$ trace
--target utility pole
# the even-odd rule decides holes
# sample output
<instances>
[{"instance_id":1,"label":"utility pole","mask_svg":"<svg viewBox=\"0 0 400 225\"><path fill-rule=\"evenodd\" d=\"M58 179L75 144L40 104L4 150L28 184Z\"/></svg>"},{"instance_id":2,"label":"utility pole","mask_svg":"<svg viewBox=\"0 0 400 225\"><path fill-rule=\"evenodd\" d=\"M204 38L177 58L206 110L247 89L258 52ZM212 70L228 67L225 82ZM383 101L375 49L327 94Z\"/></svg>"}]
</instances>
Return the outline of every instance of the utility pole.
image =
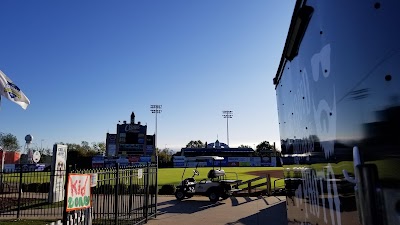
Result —
<instances>
[{"instance_id":1,"label":"utility pole","mask_svg":"<svg viewBox=\"0 0 400 225\"><path fill-rule=\"evenodd\" d=\"M154 139L155 145L155 153L156 169L156 185L154 186L158 187L158 160L157 143L158 136L157 131L157 115L162 112L162 105L151 105L150 107L150 111L155 114L155 141ZM157 203L158 196L158 192L156 190L155 198L155 202ZM156 213L157 211L157 204L156 203L155 211Z\"/></svg>"},{"instance_id":2,"label":"utility pole","mask_svg":"<svg viewBox=\"0 0 400 225\"><path fill-rule=\"evenodd\" d=\"M158 156L157 151L157 141L158 137L157 130L157 115L162 112L162 105L151 105L150 107L150 111L155 114L155 146L156 156Z\"/></svg>"},{"instance_id":3,"label":"utility pole","mask_svg":"<svg viewBox=\"0 0 400 225\"><path fill-rule=\"evenodd\" d=\"M228 120L233 117L233 111L227 110L226 111L222 111L223 115L223 117L227 119L227 144L229 147L229 125Z\"/></svg>"}]
</instances>

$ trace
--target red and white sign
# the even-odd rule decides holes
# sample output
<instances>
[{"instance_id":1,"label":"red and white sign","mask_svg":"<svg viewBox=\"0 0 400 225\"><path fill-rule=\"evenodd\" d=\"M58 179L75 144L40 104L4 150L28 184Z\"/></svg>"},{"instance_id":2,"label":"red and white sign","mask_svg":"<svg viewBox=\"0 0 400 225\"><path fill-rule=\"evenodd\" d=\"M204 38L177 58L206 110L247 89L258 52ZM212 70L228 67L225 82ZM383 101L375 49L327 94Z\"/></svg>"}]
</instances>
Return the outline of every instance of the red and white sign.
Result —
<instances>
[{"instance_id":1,"label":"red and white sign","mask_svg":"<svg viewBox=\"0 0 400 225\"><path fill-rule=\"evenodd\" d=\"M88 208L91 206L91 175L89 174L70 174L68 178L67 193L67 207L66 211L72 211L81 209Z\"/></svg>"}]
</instances>

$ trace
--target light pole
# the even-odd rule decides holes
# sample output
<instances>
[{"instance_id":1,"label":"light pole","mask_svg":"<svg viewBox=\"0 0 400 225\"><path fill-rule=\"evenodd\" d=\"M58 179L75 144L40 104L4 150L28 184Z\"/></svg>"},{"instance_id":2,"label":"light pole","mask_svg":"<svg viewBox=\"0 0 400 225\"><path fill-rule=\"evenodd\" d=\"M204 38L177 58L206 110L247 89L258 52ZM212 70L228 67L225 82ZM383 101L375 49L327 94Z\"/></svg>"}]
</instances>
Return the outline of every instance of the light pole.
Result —
<instances>
[{"instance_id":1,"label":"light pole","mask_svg":"<svg viewBox=\"0 0 400 225\"><path fill-rule=\"evenodd\" d=\"M229 147L229 129L228 120L233 117L233 111L227 110L226 111L222 111L223 115L223 117L227 119L227 144Z\"/></svg>"},{"instance_id":2,"label":"light pole","mask_svg":"<svg viewBox=\"0 0 400 225\"><path fill-rule=\"evenodd\" d=\"M151 105L150 107L150 111L155 114L155 147L155 153L156 169L156 185L154 186L158 187L158 160L157 145L157 141L158 137L157 132L157 115L162 112L162 105ZM156 205L155 210L156 213L157 211L158 191L156 191L155 198Z\"/></svg>"},{"instance_id":3,"label":"light pole","mask_svg":"<svg viewBox=\"0 0 400 225\"><path fill-rule=\"evenodd\" d=\"M162 112L162 105L151 105L150 107L150 111L155 114L155 146L156 156L158 156L157 149L157 138L158 140L157 131L157 115Z\"/></svg>"}]
</instances>

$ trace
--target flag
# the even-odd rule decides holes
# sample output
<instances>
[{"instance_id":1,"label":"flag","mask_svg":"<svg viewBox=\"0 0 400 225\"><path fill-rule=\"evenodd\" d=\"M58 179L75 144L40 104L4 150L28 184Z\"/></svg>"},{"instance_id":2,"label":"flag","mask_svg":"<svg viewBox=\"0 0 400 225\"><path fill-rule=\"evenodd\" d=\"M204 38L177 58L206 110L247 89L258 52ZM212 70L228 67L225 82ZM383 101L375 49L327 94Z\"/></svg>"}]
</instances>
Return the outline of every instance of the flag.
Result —
<instances>
[{"instance_id":1,"label":"flag","mask_svg":"<svg viewBox=\"0 0 400 225\"><path fill-rule=\"evenodd\" d=\"M13 102L19 105L25 110L30 103L30 101L29 100L16 84L14 84L11 79L9 79L0 69L0 97L1 95Z\"/></svg>"}]
</instances>

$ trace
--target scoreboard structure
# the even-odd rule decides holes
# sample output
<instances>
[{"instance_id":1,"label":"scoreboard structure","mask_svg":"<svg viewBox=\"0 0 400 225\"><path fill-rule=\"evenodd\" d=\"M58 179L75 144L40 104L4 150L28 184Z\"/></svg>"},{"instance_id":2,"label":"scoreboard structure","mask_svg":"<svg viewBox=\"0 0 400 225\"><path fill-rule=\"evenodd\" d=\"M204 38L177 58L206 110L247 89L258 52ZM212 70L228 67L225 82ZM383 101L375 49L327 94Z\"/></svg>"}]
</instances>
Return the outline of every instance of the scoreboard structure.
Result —
<instances>
[{"instance_id":1,"label":"scoreboard structure","mask_svg":"<svg viewBox=\"0 0 400 225\"><path fill-rule=\"evenodd\" d=\"M135 123L135 115L132 111L130 124L125 121L121 124L117 124L117 134L107 134L107 139L106 143L107 151L107 157L111 158L116 157L122 157L131 158L137 156L153 156L155 148L155 135L147 135L147 125L143 125L139 122Z\"/></svg>"}]
</instances>

